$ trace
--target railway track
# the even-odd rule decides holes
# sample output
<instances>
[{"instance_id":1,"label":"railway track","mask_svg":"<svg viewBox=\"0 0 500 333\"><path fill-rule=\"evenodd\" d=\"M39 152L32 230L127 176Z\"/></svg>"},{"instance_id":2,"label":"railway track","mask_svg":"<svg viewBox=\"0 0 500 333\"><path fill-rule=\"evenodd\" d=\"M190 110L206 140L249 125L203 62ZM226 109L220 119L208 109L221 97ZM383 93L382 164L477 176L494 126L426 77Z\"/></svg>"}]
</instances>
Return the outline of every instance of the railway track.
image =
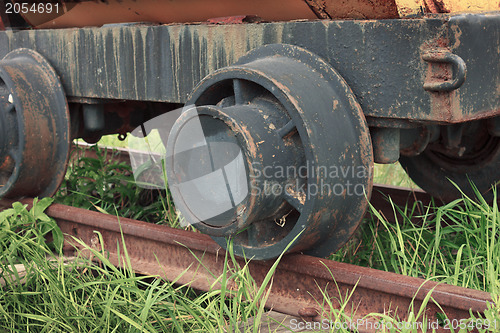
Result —
<instances>
[{"instance_id":1,"label":"railway track","mask_svg":"<svg viewBox=\"0 0 500 333\"><path fill-rule=\"evenodd\" d=\"M328 309L326 294L334 309L340 309L341 305L338 300L348 300L344 310L353 321L348 324L362 332L375 332L378 323L363 319L370 313L390 314L404 320L411 305L419 310L428 293L432 291L432 299L426 306L427 326L437 322L440 313L451 319L470 319L470 313L482 313L491 299L489 293L424 280L299 254L290 254L282 258L275 272L271 291L266 306L281 313L300 317L304 320L320 322L330 317L319 309ZM124 241L132 267L136 272L151 275L157 275L170 281L189 285L197 290L207 291L214 287L215 280L223 273L225 252L208 236L201 234L85 210L53 203L45 212L55 219L65 235L65 250L69 256L76 248L85 251L73 238L79 239L92 248L100 250L104 247L112 263L119 266L124 262L119 253L123 255ZM257 285L261 284L274 261L249 261L249 270ZM7 206L13 202L2 200L0 205ZM245 264L244 260L239 260L240 266ZM102 236L102 244L96 231ZM31 200L23 200L29 205ZM444 328L436 331L445 332Z\"/></svg>"},{"instance_id":2,"label":"railway track","mask_svg":"<svg viewBox=\"0 0 500 333\"><path fill-rule=\"evenodd\" d=\"M426 0L414 6L384 1L352 1L348 6L313 0L266 1L258 0L236 4L231 1L189 1L123 0L83 1L63 0L53 4L30 6L27 14L24 2L11 0L0 19L0 198L28 198L53 196L66 177L71 141L78 139L96 143L106 134L145 136L156 130L165 144L164 164L150 170L145 162L137 175L145 185L159 170L160 188L166 170L173 202L186 221L213 238L54 204L49 210L67 236L66 250L73 250L75 236L94 248L106 247L116 265L122 263L117 245L128 247L134 270L149 274L159 274L170 280L184 273L178 281L206 291L221 272L227 236L234 240L233 254L254 257L249 269L259 284L275 258L289 249L276 272L267 307L310 320L320 320L329 314L321 311L325 298L350 299L344 311L356 321L371 312L389 313L404 320L409 304L417 308L425 303L431 290L435 304L427 304L427 322L434 322L443 315L457 320L484 310L490 295L318 259L340 249L356 231L368 209L367 197L390 222L396 215L386 199L389 194L394 205L410 205L421 213L432 199L422 192L372 185L374 163L392 164L399 161L413 180L425 191L448 202L462 196L455 184L469 197L478 192L491 202L500 177L500 89L499 44L500 14L496 0L477 7L468 0ZM119 151L117 160L127 160L127 154ZM96 231L103 235L104 245L99 242ZM357 327L361 331L371 331L370 327Z\"/></svg>"},{"instance_id":3,"label":"railway track","mask_svg":"<svg viewBox=\"0 0 500 333\"><path fill-rule=\"evenodd\" d=\"M487 307L487 302L491 302L491 295L485 292L457 287L424 280L299 254L290 254L282 258L274 274L272 287L266 306L271 309L288 315L301 317L306 322L321 322L328 320L330 311L342 307L340 300L348 300L344 311L352 321L348 324L362 332L376 332L377 322L364 319L370 313L390 314L404 321L412 304L418 310L430 292L433 298L426 304L426 322L422 325L433 325L444 313L448 318L457 320L470 318L470 313L483 313ZM55 219L65 235L65 250L70 254L77 249L84 250L73 238L79 239L89 246L100 251L103 245L112 263L119 266L123 263L123 249L125 245L133 268L136 272L151 275L157 275L180 284L187 284L198 290L207 291L214 287L215 280L223 273L225 251L206 235L104 214L58 204L54 204L47 209L47 214ZM377 185L372 197L372 204L383 213L390 217L392 209L385 198L389 194L395 204L418 202L426 205L431 199L427 193ZM275 261L249 261L249 271L259 286ZM128 157L125 150L109 156L125 161ZM12 202L2 199L0 206L9 206ZM246 263L243 259L237 259L241 267ZM86 156L91 156L93 151L85 151ZM445 332L444 328L438 328L436 332ZM102 244L96 232L102 235ZM30 204L31 200L26 198L25 203ZM333 309L326 305L329 300Z\"/></svg>"}]
</instances>

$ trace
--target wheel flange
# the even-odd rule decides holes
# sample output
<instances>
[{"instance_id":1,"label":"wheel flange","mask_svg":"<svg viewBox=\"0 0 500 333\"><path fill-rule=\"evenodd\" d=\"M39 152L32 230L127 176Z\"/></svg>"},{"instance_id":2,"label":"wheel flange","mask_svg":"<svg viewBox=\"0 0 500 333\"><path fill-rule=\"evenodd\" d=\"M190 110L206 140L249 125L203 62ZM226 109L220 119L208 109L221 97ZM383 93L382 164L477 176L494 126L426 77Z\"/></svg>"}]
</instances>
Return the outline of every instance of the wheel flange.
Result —
<instances>
[{"instance_id":1,"label":"wheel flange","mask_svg":"<svg viewBox=\"0 0 500 333\"><path fill-rule=\"evenodd\" d=\"M279 256L293 240L290 251L299 251L318 256L327 256L345 243L355 230L364 214L371 191L373 158L370 137L362 111L352 92L343 79L323 60L304 49L287 45L269 45L250 52L234 65L220 70L206 77L194 90L189 100L190 105L174 126L168 140L167 154L170 158L167 176L176 206L195 227L209 234L223 247L227 246L226 236L232 236L235 254L258 259L269 259ZM200 146L221 145L219 154L201 153ZM240 163L239 174L224 169L232 163ZM237 201L231 194L236 184L241 190ZM199 132L184 127L194 120ZM209 163L211 157L215 157L219 164ZM205 179L202 185L202 177L213 177L212 182ZM358 193L348 193L356 187ZM218 172L220 182L214 180ZM212 204L200 205L204 201Z\"/></svg>"}]
</instances>

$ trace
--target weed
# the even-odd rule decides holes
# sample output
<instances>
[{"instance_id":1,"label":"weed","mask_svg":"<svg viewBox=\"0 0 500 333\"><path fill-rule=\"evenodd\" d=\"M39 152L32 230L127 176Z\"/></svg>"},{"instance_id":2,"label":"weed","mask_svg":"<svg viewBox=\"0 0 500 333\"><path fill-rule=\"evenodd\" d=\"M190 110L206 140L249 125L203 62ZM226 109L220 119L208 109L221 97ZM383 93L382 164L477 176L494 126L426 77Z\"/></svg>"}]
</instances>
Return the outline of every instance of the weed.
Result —
<instances>
[{"instance_id":1,"label":"weed","mask_svg":"<svg viewBox=\"0 0 500 333\"><path fill-rule=\"evenodd\" d=\"M159 224L165 224L171 226L178 226L178 216L171 197L168 191L160 190L147 190L139 188L136 184L130 166L123 162L117 162L113 158L113 153L100 149L96 146L89 148L94 151L97 158L82 157L73 159L69 166L67 175L55 197L56 202L85 209L95 210L102 213L115 214L119 210L120 216ZM80 154L77 148L72 154Z\"/></svg>"}]
</instances>

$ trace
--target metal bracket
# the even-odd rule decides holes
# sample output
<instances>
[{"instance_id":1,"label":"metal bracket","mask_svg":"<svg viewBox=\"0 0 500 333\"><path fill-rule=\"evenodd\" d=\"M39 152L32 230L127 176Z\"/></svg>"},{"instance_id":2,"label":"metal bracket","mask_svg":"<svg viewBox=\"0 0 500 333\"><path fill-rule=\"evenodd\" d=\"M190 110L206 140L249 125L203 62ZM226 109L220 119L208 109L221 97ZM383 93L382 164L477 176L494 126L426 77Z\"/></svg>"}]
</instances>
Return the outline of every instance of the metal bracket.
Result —
<instances>
[{"instance_id":1,"label":"metal bracket","mask_svg":"<svg viewBox=\"0 0 500 333\"><path fill-rule=\"evenodd\" d=\"M422 55L422 59L427 62L432 63L447 63L452 65L453 71L453 79L446 81L433 81L425 82L423 86L426 91L441 92L443 91L448 92L455 90L462 86L465 81L467 69L464 60L460 57L450 52L444 51L432 51L426 53Z\"/></svg>"}]
</instances>

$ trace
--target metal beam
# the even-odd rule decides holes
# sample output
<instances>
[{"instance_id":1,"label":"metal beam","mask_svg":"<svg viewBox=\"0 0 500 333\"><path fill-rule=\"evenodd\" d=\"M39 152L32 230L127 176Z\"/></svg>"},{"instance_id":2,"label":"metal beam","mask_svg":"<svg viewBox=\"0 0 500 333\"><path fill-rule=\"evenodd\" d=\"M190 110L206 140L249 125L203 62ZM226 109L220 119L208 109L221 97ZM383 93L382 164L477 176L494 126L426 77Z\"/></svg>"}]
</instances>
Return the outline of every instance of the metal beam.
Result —
<instances>
[{"instance_id":1,"label":"metal beam","mask_svg":"<svg viewBox=\"0 0 500 333\"><path fill-rule=\"evenodd\" d=\"M10 31L0 32L0 56L21 47L34 49L46 57L60 75L67 94L73 97L133 100L184 103L193 88L203 77L219 68L230 65L248 51L265 44L286 43L304 47L328 61L345 79L356 95L367 117L402 119L421 121L457 122L500 114L500 65L498 61L500 40L500 14L487 15L441 16L430 19L381 20L361 21L307 21L226 25L115 25L98 28ZM429 77L444 70L449 77L442 80L453 80L454 71L450 63L431 63L422 59L423 55L433 51L448 52L459 56L467 66L466 80L458 89L446 92L426 91L424 85Z\"/></svg>"}]
</instances>

